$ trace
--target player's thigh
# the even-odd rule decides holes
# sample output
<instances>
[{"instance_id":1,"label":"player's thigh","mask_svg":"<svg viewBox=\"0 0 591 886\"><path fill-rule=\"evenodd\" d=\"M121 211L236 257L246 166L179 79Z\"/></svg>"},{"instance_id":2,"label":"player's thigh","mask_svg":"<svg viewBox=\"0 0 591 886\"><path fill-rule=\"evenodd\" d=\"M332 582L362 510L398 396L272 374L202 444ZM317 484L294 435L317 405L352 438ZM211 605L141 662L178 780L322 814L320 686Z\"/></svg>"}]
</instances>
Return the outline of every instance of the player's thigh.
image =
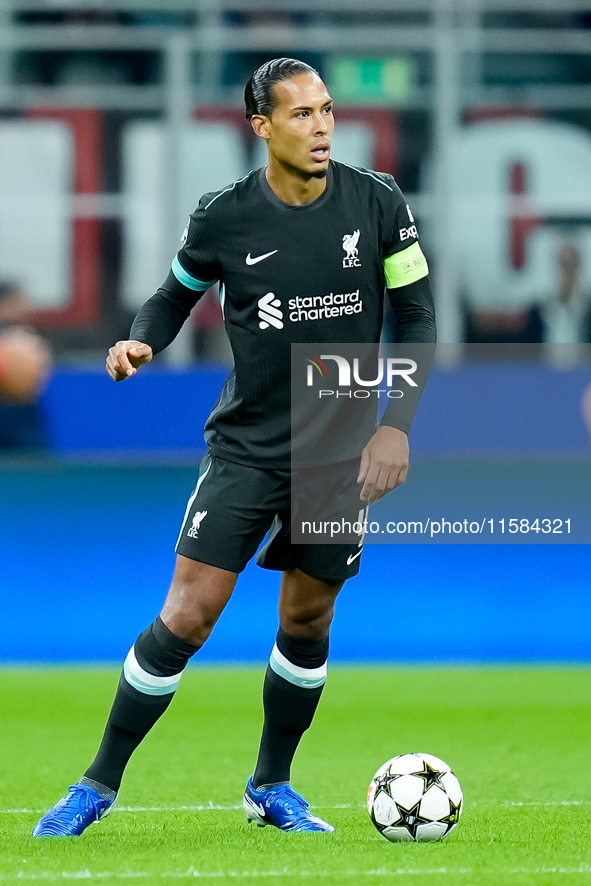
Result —
<instances>
[{"instance_id":1,"label":"player's thigh","mask_svg":"<svg viewBox=\"0 0 591 886\"><path fill-rule=\"evenodd\" d=\"M257 559L258 564L266 568L288 571L297 569L309 576L330 583L342 582L356 575L359 569L364 537L364 529L367 519L367 505L359 499L360 486L357 482L359 461L354 461L298 472L292 487L292 508L279 513L269 538ZM302 532L304 524L315 531Z\"/></svg>"},{"instance_id":2,"label":"player's thigh","mask_svg":"<svg viewBox=\"0 0 591 886\"><path fill-rule=\"evenodd\" d=\"M284 482L278 473L237 464L208 454L202 461L199 478L194 491L188 502L175 551L186 558L236 574L240 573L253 556L272 523L281 503L285 501Z\"/></svg>"}]
</instances>

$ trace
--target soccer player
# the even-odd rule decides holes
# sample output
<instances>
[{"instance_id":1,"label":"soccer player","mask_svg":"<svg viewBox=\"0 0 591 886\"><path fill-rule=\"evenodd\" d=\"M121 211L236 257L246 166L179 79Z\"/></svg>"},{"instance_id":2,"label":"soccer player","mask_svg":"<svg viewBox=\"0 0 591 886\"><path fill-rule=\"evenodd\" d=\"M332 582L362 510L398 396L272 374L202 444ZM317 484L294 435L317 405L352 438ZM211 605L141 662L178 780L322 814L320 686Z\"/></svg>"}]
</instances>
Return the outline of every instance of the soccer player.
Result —
<instances>
[{"instance_id":1,"label":"soccer player","mask_svg":"<svg viewBox=\"0 0 591 886\"><path fill-rule=\"evenodd\" d=\"M231 595L238 576L271 529L257 563L282 572L279 606L279 628L263 684L264 722L258 760L243 797L247 820L289 831L332 831L334 827L312 814L306 801L290 786L290 767L299 741L311 723L325 683L329 632L335 599L345 580L359 570L361 544L290 544L290 343L295 342L379 342L386 286L398 323L400 342L434 342L434 314L427 269L410 211L392 177L330 160L334 105L317 71L294 59L275 59L258 68L245 88L246 116L268 147L268 164L218 192L203 196L187 227L165 283L137 314L129 338L109 350L106 370L115 381L125 381L173 340L201 294L217 280L235 365L205 426L208 450L178 538L175 573L161 614L136 640L126 660L98 754L77 784L35 827L35 836L78 835L113 808L126 764L135 749L169 705L189 659L203 646ZM357 516L360 503L373 502L406 480L409 420L390 409L356 461L343 472Z\"/></svg>"}]
</instances>

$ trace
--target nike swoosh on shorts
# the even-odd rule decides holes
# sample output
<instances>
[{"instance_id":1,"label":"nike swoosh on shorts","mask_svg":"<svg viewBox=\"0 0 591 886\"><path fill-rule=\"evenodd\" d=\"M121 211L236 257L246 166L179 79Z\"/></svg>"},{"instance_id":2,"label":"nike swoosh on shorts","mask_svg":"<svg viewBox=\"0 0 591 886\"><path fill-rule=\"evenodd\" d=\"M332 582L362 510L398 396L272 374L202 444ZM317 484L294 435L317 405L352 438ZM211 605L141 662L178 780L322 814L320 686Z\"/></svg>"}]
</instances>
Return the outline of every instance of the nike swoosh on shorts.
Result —
<instances>
[{"instance_id":1,"label":"nike swoosh on shorts","mask_svg":"<svg viewBox=\"0 0 591 886\"><path fill-rule=\"evenodd\" d=\"M359 557L362 552L363 548L354 555L350 555L347 559L347 565L351 565L356 558Z\"/></svg>"}]
</instances>

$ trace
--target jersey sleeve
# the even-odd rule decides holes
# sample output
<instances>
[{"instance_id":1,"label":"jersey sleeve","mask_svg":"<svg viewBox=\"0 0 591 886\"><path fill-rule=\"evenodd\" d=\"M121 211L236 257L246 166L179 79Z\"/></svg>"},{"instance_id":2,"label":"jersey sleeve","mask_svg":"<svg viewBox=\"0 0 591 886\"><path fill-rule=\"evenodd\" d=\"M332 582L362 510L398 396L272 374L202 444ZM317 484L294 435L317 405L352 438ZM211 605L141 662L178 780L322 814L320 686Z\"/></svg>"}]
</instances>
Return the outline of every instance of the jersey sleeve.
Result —
<instances>
[{"instance_id":1,"label":"jersey sleeve","mask_svg":"<svg viewBox=\"0 0 591 886\"><path fill-rule=\"evenodd\" d=\"M196 303L211 286L221 279L221 272L215 252L215 240L212 223L207 214L207 203L211 195L207 195L201 199L198 209L191 215L181 239L181 248L173 260L169 274L160 288L143 306L138 313L131 328L130 337L150 345L154 354L161 352L173 341Z\"/></svg>"},{"instance_id":2,"label":"jersey sleeve","mask_svg":"<svg viewBox=\"0 0 591 886\"><path fill-rule=\"evenodd\" d=\"M436 337L435 312L428 276L429 272L427 263L420 246L417 228L411 209L394 180L390 178L389 182L393 188L384 227L383 260L385 278L389 296L397 321L397 356L415 364L414 385L405 394L403 399L390 399L379 425L398 428L408 434L421 396L425 387L433 361Z\"/></svg>"},{"instance_id":3,"label":"jersey sleeve","mask_svg":"<svg viewBox=\"0 0 591 886\"><path fill-rule=\"evenodd\" d=\"M411 284L427 276L429 272L427 262L419 244L419 237L416 224L409 205L392 177L388 175L388 183L391 189L385 212L382 249L384 271L387 289L394 289Z\"/></svg>"},{"instance_id":4,"label":"jersey sleeve","mask_svg":"<svg viewBox=\"0 0 591 886\"><path fill-rule=\"evenodd\" d=\"M194 292L203 293L221 279L222 274L216 253L214 225L207 211L208 199L211 195L205 195L201 200L199 206L191 216L181 239L181 248L173 260L171 270L178 282Z\"/></svg>"}]
</instances>

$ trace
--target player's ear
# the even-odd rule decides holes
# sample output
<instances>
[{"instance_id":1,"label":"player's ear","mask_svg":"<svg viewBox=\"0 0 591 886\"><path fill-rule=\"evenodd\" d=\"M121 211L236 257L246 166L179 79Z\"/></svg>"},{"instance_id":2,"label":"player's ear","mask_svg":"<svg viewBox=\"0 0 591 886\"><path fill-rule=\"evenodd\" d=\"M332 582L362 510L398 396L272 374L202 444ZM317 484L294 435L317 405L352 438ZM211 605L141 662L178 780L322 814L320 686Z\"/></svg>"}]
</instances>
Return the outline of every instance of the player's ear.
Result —
<instances>
[{"instance_id":1,"label":"player's ear","mask_svg":"<svg viewBox=\"0 0 591 886\"><path fill-rule=\"evenodd\" d=\"M267 140L269 139L269 129L270 121L269 117L262 115L253 115L251 119L251 124L254 131L257 136Z\"/></svg>"}]
</instances>

